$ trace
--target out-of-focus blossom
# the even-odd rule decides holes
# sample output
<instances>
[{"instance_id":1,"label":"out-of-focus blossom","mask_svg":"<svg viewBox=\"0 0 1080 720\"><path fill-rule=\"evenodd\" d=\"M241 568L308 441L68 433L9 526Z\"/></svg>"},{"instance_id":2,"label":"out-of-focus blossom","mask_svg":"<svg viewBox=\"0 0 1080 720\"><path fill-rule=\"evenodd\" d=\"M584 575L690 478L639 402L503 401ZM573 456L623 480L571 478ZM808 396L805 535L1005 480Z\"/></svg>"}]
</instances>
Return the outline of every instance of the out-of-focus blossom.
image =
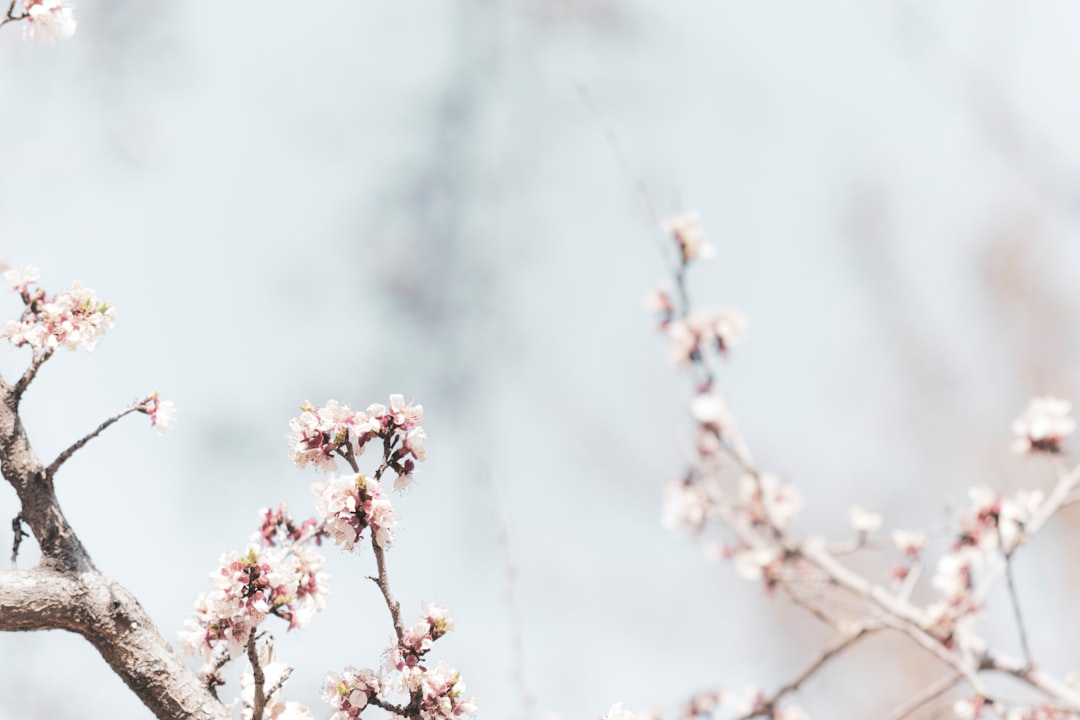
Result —
<instances>
[{"instance_id":1,"label":"out-of-focus blossom","mask_svg":"<svg viewBox=\"0 0 1080 720\"><path fill-rule=\"evenodd\" d=\"M875 532L881 528L883 520L881 515L873 512L861 506L853 506L849 512L849 518L852 528L857 532L862 534Z\"/></svg>"},{"instance_id":2,"label":"out-of-focus blossom","mask_svg":"<svg viewBox=\"0 0 1080 720\"><path fill-rule=\"evenodd\" d=\"M25 0L24 5L27 18L24 28L24 39L29 42L54 44L58 40L68 39L74 35L77 25L71 7L65 5L59 0Z\"/></svg>"},{"instance_id":3,"label":"out-of-focus blossom","mask_svg":"<svg viewBox=\"0 0 1080 720\"><path fill-rule=\"evenodd\" d=\"M666 289L658 288L649 291L646 295L643 301L643 308L648 311L653 313L657 316L659 324L661 328L666 328L674 318L675 310L670 294Z\"/></svg>"},{"instance_id":4,"label":"out-of-focus blossom","mask_svg":"<svg viewBox=\"0 0 1080 720\"><path fill-rule=\"evenodd\" d=\"M695 530L700 529L708 518L709 514L710 504L704 489L697 485L679 481L674 481L665 485L662 518L663 527L674 529L685 526Z\"/></svg>"},{"instance_id":5,"label":"out-of-focus blossom","mask_svg":"<svg viewBox=\"0 0 1080 720\"><path fill-rule=\"evenodd\" d=\"M932 582L933 586L939 590L947 601L957 603L971 590L973 582L973 571L983 563L983 554L978 548L971 546L963 546L943 556L939 559L936 572Z\"/></svg>"},{"instance_id":6,"label":"out-of-focus blossom","mask_svg":"<svg viewBox=\"0 0 1080 720\"><path fill-rule=\"evenodd\" d=\"M764 578L768 582L778 572L782 557L781 552L773 548L762 548L758 549L747 549L737 550L732 557L737 574L748 580L760 580Z\"/></svg>"},{"instance_id":7,"label":"out-of-focus blossom","mask_svg":"<svg viewBox=\"0 0 1080 720\"><path fill-rule=\"evenodd\" d=\"M28 286L37 281L40 276L40 269L35 266L26 266L20 269L9 268L4 271L3 275L11 284L12 290L21 294L28 292Z\"/></svg>"},{"instance_id":8,"label":"out-of-focus blossom","mask_svg":"<svg viewBox=\"0 0 1080 720\"><path fill-rule=\"evenodd\" d=\"M757 478L748 475L741 478L739 495L752 522L759 524L771 523L780 528L787 528L792 525L802 507L801 495L794 485L782 483L775 475L763 474Z\"/></svg>"},{"instance_id":9,"label":"out-of-focus blossom","mask_svg":"<svg viewBox=\"0 0 1080 720\"><path fill-rule=\"evenodd\" d=\"M724 355L736 345L749 323L745 316L731 308L711 311L700 311L687 314L684 318L671 322L668 326L668 334L671 341L671 358L676 365L685 365L699 358L704 348L714 348Z\"/></svg>"},{"instance_id":10,"label":"out-of-focus blossom","mask_svg":"<svg viewBox=\"0 0 1080 720\"><path fill-rule=\"evenodd\" d=\"M606 714L598 717L598 720L636 720L635 715L631 712L623 707L622 703L618 702L613 705Z\"/></svg>"},{"instance_id":11,"label":"out-of-focus blossom","mask_svg":"<svg viewBox=\"0 0 1080 720\"><path fill-rule=\"evenodd\" d=\"M707 260L713 256L715 252L713 247L706 242L698 213L692 211L678 214L666 220L663 224L662 229L673 237L679 249L681 259L684 265L696 259Z\"/></svg>"},{"instance_id":12,"label":"out-of-focus blossom","mask_svg":"<svg viewBox=\"0 0 1080 720\"><path fill-rule=\"evenodd\" d=\"M926 532L898 529L891 532L891 539L899 551L910 557L917 557L925 545L926 537Z\"/></svg>"},{"instance_id":13,"label":"out-of-focus blossom","mask_svg":"<svg viewBox=\"0 0 1080 720\"><path fill-rule=\"evenodd\" d=\"M722 397L714 392L709 392L697 396L691 401L690 410L692 417L706 429L715 433L722 434L732 423L732 418Z\"/></svg>"},{"instance_id":14,"label":"out-of-focus blossom","mask_svg":"<svg viewBox=\"0 0 1080 720\"><path fill-rule=\"evenodd\" d=\"M1017 438L1013 445L1014 451L1021 453L1031 453L1038 452L1057 453L1061 451L1061 442L1076 430L1076 421L1070 417L1071 406L1069 402L1049 396L1031 398L1021 417L1013 422L1012 429Z\"/></svg>"}]
</instances>

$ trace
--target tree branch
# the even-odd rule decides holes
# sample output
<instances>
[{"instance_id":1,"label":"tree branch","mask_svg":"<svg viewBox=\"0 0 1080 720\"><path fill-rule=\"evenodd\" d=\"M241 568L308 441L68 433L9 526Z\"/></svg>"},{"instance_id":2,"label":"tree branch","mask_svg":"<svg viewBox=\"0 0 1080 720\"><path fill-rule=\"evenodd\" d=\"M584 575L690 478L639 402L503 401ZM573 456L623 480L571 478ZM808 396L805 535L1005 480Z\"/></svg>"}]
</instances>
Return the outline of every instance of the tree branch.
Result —
<instances>
[{"instance_id":1,"label":"tree branch","mask_svg":"<svg viewBox=\"0 0 1080 720\"><path fill-rule=\"evenodd\" d=\"M0 571L0 631L21 631L63 629L82 635L96 648L111 668L158 718L170 720L227 720L230 716L223 706L213 698L196 674L188 668L159 633L152 621L129 591L96 571L74 572L39 567L32 570Z\"/></svg>"},{"instance_id":2,"label":"tree branch","mask_svg":"<svg viewBox=\"0 0 1080 720\"><path fill-rule=\"evenodd\" d=\"M103 422L93 431L79 440L62 452L45 470L46 478L51 481L60 466L76 452L101 433L124 416L137 411L146 403L142 402L132 405Z\"/></svg>"}]
</instances>

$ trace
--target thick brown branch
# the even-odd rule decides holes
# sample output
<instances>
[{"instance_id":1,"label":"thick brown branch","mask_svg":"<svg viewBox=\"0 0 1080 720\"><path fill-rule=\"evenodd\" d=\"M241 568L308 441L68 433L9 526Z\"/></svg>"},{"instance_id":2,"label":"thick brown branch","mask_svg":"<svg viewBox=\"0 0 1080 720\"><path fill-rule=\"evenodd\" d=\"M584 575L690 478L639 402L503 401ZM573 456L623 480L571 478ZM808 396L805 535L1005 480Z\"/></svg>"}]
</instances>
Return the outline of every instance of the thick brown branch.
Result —
<instances>
[{"instance_id":1,"label":"thick brown branch","mask_svg":"<svg viewBox=\"0 0 1080 720\"><path fill-rule=\"evenodd\" d=\"M158 632L154 624L136 600L125 588L96 572L76 573L43 568L0 572L0 631L19 631L61 629L80 634L93 644L111 668L158 718L170 720L225 720L230 716L223 706L213 698L196 673L189 669Z\"/></svg>"},{"instance_id":2,"label":"thick brown branch","mask_svg":"<svg viewBox=\"0 0 1080 720\"><path fill-rule=\"evenodd\" d=\"M63 515L56 498L52 482L30 445L17 410L18 399L14 391L0 393L0 471L17 492L22 506L21 514L33 533L40 547L43 566L80 572L95 570L93 562Z\"/></svg>"}]
</instances>

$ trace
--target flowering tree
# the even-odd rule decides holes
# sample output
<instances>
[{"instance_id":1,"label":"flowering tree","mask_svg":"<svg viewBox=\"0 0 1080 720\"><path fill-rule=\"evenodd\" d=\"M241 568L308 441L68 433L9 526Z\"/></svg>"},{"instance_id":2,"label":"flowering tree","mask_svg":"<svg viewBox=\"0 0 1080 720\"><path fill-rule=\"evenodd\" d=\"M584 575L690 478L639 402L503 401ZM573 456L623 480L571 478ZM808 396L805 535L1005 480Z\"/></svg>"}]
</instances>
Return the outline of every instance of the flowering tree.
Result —
<instances>
[{"instance_id":1,"label":"flowering tree","mask_svg":"<svg viewBox=\"0 0 1080 720\"><path fill-rule=\"evenodd\" d=\"M18 378L0 379L0 459L4 476L17 491L22 508L14 523L13 566L24 538L33 536L43 556L36 568L0 572L0 630L66 629L87 637L113 669L159 718L306 718L312 711L284 698L290 668L276 655L268 629L276 616L289 629L303 628L325 604L329 580L318 548L326 541L374 558L373 581L387 608L393 638L381 664L329 673L323 692L333 718L357 718L374 707L396 718L452 718L476 712L457 671L429 658L435 642L454 628L446 608L427 604L414 624L408 627L390 585L386 551L393 541L397 519L387 486L405 490L425 455L421 408L396 395L361 412L331 400L321 407L306 404L288 426L292 461L327 474L315 487L317 517L297 518L284 506L260 511L260 522L248 546L223 555L179 640L183 650L202 664L195 670L182 660L128 591L98 570L61 511L54 485L65 460L126 414L143 413L159 431L168 428L174 409L155 392L132 403L45 464L35 456L19 415L20 400L44 363L61 347L90 350L114 322L113 309L81 285L52 295L36 287L38 271L5 269L4 276L25 305L21 316L5 325L4 338L31 353L26 369ZM838 655L869 636L889 632L901 635L943 668L941 679L898 703L889 718L904 718L951 692L956 718L993 717L1021 720L1080 717L1080 693L1073 682L1048 673L1029 649L1012 568L1017 552L1077 495L1080 468L1069 470L1061 461L1064 440L1075 431L1069 404L1051 397L1035 398L1014 425L1016 451L1051 462L1057 478L1052 485L1007 495L979 486L945 532L898 528L885 533L882 515L861 507L850 508L851 537L835 543L798 532L801 492L756 464L721 393L714 367L737 347L748 321L734 309L702 310L690 303L688 268L712 255L696 214L684 214L661 226L672 257L673 288L651 292L646 301L669 340L672 361L693 376L694 395L688 407L697 438L694 460L680 479L666 487L665 523L692 531L712 556L731 561L734 574L760 585L766 594L783 595L827 626L836 637L781 687L737 693L711 688L689 698L682 717L803 718L794 694ZM51 43L73 35L76 25L71 9L56 0L26 0L10 4L0 24L22 23L26 40ZM1015 618L1017 649L1011 654L986 642L982 627L988 599L999 588ZM238 695L222 699L222 670L232 660L245 666ZM880 559L877 572L857 573L843 558L856 552ZM1011 677L1031 692L1018 698L993 683L994 674ZM635 715L616 705L607 714L608 720L627 720ZM362 473L361 458L373 446L375 462ZM917 588L933 595L930 603L915 601Z\"/></svg>"},{"instance_id":2,"label":"flowering tree","mask_svg":"<svg viewBox=\"0 0 1080 720\"><path fill-rule=\"evenodd\" d=\"M32 351L27 370L12 384L0 378L0 460L4 477L17 491L22 509L14 521L13 567L28 526L43 555L37 568L0 572L0 630L66 629L87 637L113 669L159 718L224 718L232 715L216 694L224 664L245 657L251 671L242 676L239 704L242 718L294 720L313 717L307 708L280 698L291 669L275 656L270 635L259 627L272 615L285 621L289 629L303 627L324 604L328 576L323 571L324 559L315 548L326 538L357 554L368 540L378 569L373 578L389 611L395 639L381 668L329 673L323 694L335 718L356 718L370 704L398 718L451 718L475 713L475 701L464 696L460 674L442 662L431 668L428 656L434 642L454 628L446 609L430 604L412 627L406 627L390 586L385 551L392 543L396 516L381 483L387 470L395 474L394 488L402 491L411 483L416 462L425 459L422 408L392 394L389 405L373 404L364 413L332 401L320 409L306 404L290 423L290 449L295 464L333 472L341 459L351 471L315 485L317 518L297 520L284 507L261 510L262 523L243 553L226 553L212 576L213 589L197 598L195 618L179 636L185 652L202 658L204 667L194 672L181 660L126 588L100 572L61 511L54 484L63 462L123 416L143 412L160 432L168 428L175 409L155 391L112 416L45 465L35 454L19 416L20 399L43 365L60 348L91 350L114 322L114 309L82 285L51 295L34 286L41 273L35 268L5 269L4 276L25 306L20 318L7 322L2 334L12 345ZM378 447L382 457L371 475L361 474L358 460L370 444Z\"/></svg>"},{"instance_id":3,"label":"flowering tree","mask_svg":"<svg viewBox=\"0 0 1080 720\"><path fill-rule=\"evenodd\" d=\"M1061 460L1064 440L1076 430L1069 403L1049 396L1033 398L1013 425L1014 451L1050 461L1057 480L1047 489L1026 489L1007 496L982 485L969 490L970 505L952 516L949 528L938 532L900 528L883 533L883 516L857 505L849 510L852 537L839 542L799 534L795 523L804 502L799 489L757 466L718 387L715 365L735 347L748 321L731 309L700 310L691 305L686 273L694 263L712 256L696 213L675 216L662 226L672 257L673 288L650 291L645 301L669 339L672 361L693 374L695 394L688 407L697 435L694 460L681 479L666 486L665 524L687 529L703 542L710 556L730 560L737 575L759 584L767 595L781 594L832 629L835 639L785 684L768 692L753 688L742 694L717 689L701 692L687 701L681 717L798 720L809 717L790 697L839 654L870 635L889 631L906 637L943 667L940 679L898 704L889 719L909 718L936 699L953 692L952 714L958 718L998 717L1010 720L1060 720L1080 717L1080 688L1074 676L1059 679L1041 668L1029 647L1012 567L1016 553L1064 507L1077 500L1080 465L1069 470ZM982 626L988 600L1002 580L1015 623L1019 657L987 643ZM913 601L934 538L942 541L930 583L934 600L924 605ZM883 567L879 574L859 574L841 560L853 553L876 553ZM1011 677L1031 689L1031 697L1016 697L990 683L994 674ZM630 720L636 716L618 704L607 713L606 720Z\"/></svg>"}]
</instances>

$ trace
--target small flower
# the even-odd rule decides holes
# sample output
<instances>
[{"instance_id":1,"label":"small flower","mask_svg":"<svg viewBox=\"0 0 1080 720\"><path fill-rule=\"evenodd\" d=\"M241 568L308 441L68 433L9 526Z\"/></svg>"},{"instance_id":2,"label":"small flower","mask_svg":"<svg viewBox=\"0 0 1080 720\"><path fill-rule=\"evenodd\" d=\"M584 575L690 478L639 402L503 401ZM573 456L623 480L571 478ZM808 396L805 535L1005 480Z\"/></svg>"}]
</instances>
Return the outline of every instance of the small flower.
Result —
<instances>
[{"instance_id":1,"label":"small flower","mask_svg":"<svg viewBox=\"0 0 1080 720\"><path fill-rule=\"evenodd\" d=\"M658 288L649 291L646 295L643 301L643 308L648 311L656 314L661 328L666 328L674 318L675 310L670 294L666 289Z\"/></svg>"},{"instance_id":2,"label":"small flower","mask_svg":"<svg viewBox=\"0 0 1080 720\"><path fill-rule=\"evenodd\" d=\"M899 529L891 532L891 539L899 551L910 557L917 557L925 545L926 537L925 532Z\"/></svg>"},{"instance_id":3,"label":"small flower","mask_svg":"<svg viewBox=\"0 0 1080 720\"><path fill-rule=\"evenodd\" d=\"M745 509L753 523L758 524L772 523L779 528L787 528L793 523L802 506L801 494L793 484L783 484L775 475L763 474L758 478L743 476L740 481L740 498L745 505Z\"/></svg>"},{"instance_id":4,"label":"small flower","mask_svg":"<svg viewBox=\"0 0 1080 720\"><path fill-rule=\"evenodd\" d=\"M881 528L883 521L882 516L867 509L861 506L853 506L849 512L849 516L850 522L854 530L858 533L863 534L875 532Z\"/></svg>"},{"instance_id":5,"label":"small flower","mask_svg":"<svg viewBox=\"0 0 1080 720\"><path fill-rule=\"evenodd\" d=\"M152 427L156 428L159 434L162 434L169 429L175 420L176 415L174 402L168 401L161 401L159 395L159 391L155 390L147 399L139 409L139 411L150 416Z\"/></svg>"},{"instance_id":6,"label":"small flower","mask_svg":"<svg viewBox=\"0 0 1080 720\"><path fill-rule=\"evenodd\" d=\"M1034 398L1029 402L1022 415L1012 425L1013 432L1018 436L1013 445L1014 451L1020 453L1033 453L1037 452L1056 453L1061 452L1061 442L1075 431L1077 422L1069 416L1072 407L1069 402L1048 396Z\"/></svg>"},{"instance_id":7,"label":"small flower","mask_svg":"<svg viewBox=\"0 0 1080 720\"><path fill-rule=\"evenodd\" d=\"M599 716L599 720L635 720L635 715L624 708L621 702L618 702L613 705L605 715Z\"/></svg>"},{"instance_id":8,"label":"small flower","mask_svg":"<svg viewBox=\"0 0 1080 720\"><path fill-rule=\"evenodd\" d=\"M698 213L692 211L675 215L664 222L662 228L666 233L671 234L679 247L681 259L684 265L695 259L707 260L714 255L714 248L705 242L704 233Z\"/></svg>"},{"instance_id":9,"label":"small flower","mask_svg":"<svg viewBox=\"0 0 1080 720\"><path fill-rule=\"evenodd\" d=\"M24 30L24 39L29 42L54 44L58 40L67 39L73 36L77 25L71 8L62 4L59 0L25 0L25 12L27 20Z\"/></svg>"},{"instance_id":10,"label":"small flower","mask_svg":"<svg viewBox=\"0 0 1080 720\"><path fill-rule=\"evenodd\" d=\"M11 289L16 292L21 293L28 292L28 285L37 281L40 276L40 269L34 266L26 266L20 269L7 269L3 274L5 278L11 283Z\"/></svg>"},{"instance_id":11,"label":"small flower","mask_svg":"<svg viewBox=\"0 0 1080 720\"><path fill-rule=\"evenodd\" d=\"M710 503L703 489L697 485L676 481L666 484L664 492L665 497L662 518L662 525L667 528L672 529L685 526L695 530L700 529L707 519L710 511Z\"/></svg>"},{"instance_id":12,"label":"small flower","mask_svg":"<svg viewBox=\"0 0 1080 720\"><path fill-rule=\"evenodd\" d=\"M712 392L708 392L697 396L691 401L690 410L692 417L700 423L702 427L715 433L723 434L726 428L730 427L732 419L721 396Z\"/></svg>"}]
</instances>

